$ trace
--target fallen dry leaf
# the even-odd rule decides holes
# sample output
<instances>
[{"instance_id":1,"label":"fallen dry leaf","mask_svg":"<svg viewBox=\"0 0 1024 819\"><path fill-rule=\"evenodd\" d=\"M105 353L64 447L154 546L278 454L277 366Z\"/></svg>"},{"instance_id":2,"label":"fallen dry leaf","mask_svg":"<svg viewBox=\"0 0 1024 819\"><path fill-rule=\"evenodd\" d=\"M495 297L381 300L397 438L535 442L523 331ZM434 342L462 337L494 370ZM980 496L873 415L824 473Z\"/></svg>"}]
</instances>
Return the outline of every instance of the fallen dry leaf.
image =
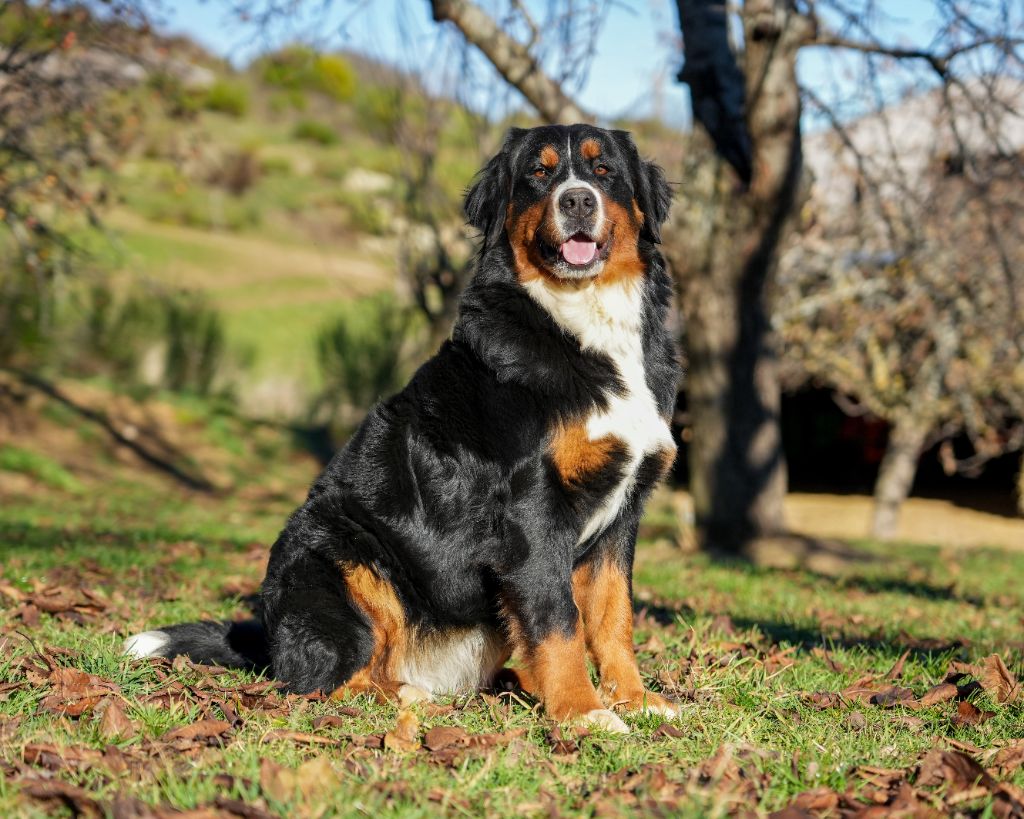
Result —
<instances>
[{"instance_id":1,"label":"fallen dry leaf","mask_svg":"<svg viewBox=\"0 0 1024 819\"><path fill-rule=\"evenodd\" d=\"M886 675L886 680L894 681L902 677L905 663L910 653L910 649L906 649Z\"/></svg>"},{"instance_id":2,"label":"fallen dry leaf","mask_svg":"<svg viewBox=\"0 0 1024 819\"><path fill-rule=\"evenodd\" d=\"M953 725L969 725L974 726L982 724L995 716L994 712L981 710L968 701L964 700L958 703L957 714L953 716L952 721Z\"/></svg>"},{"instance_id":3,"label":"fallen dry leaf","mask_svg":"<svg viewBox=\"0 0 1024 819\"><path fill-rule=\"evenodd\" d=\"M469 737L466 731L460 727L454 726L436 726L425 733L423 744L429 751L438 751L453 746L468 744Z\"/></svg>"},{"instance_id":4,"label":"fallen dry leaf","mask_svg":"<svg viewBox=\"0 0 1024 819\"><path fill-rule=\"evenodd\" d=\"M992 765L996 768L998 773L1003 776L1008 776L1020 768L1024 766L1024 740L1017 740L1000 749L995 755L992 761Z\"/></svg>"},{"instance_id":5,"label":"fallen dry leaf","mask_svg":"<svg viewBox=\"0 0 1024 819\"><path fill-rule=\"evenodd\" d=\"M1024 694L1021 685L1007 667L999 654L992 654L984 660L980 681L985 690L995 698L1000 704L1011 704L1017 702Z\"/></svg>"},{"instance_id":6,"label":"fallen dry leaf","mask_svg":"<svg viewBox=\"0 0 1024 819\"><path fill-rule=\"evenodd\" d=\"M288 741L303 745L320 745L331 746L340 744L340 740L334 738L285 729L274 729L265 733L261 738L261 742L280 741Z\"/></svg>"},{"instance_id":7,"label":"fallen dry leaf","mask_svg":"<svg viewBox=\"0 0 1024 819\"><path fill-rule=\"evenodd\" d=\"M290 800L294 794L297 786L294 771L265 756L261 761L260 770L260 786L265 796L277 802L284 802Z\"/></svg>"},{"instance_id":8,"label":"fallen dry leaf","mask_svg":"<svg viewBox=\"0 0 1024 819\"><path fill-rule=\"evenodd\" d=\"M114 699L109 699L103 711L99 728L100 734L107 739L130 739L136 735L136 730L132 721L128 718L119 704Z\"/></svg>"},{"instance_id":9,"label":"fallen dry leaf","mask_svg":"<svg viewBox=\"0 0 1024 819\"><path fill-rule=\"evenodd\" d=\"M419 726L419 720L412 710L403 709L398 712L395 727L384 735L384 747L390 750L406 752L417 750L419 746L418 738Z\"/></svg>"},{"instance_id":10,"label":"fallen dry leaf","mask_svg":"<svg viewBox=\"0 0 1024 819\"><path fill-rule=\"evenodd\" d=\"M216 739L230 732L232 727L227 721L206 719L171 730L162 736L163 741L190 740L205 740Z\"/></svg>"},{"instance_id":11,"label":"fallen dry leaf","mask_svg":"<svg viewBox=\"0 0 1024 819\"><path fill-rule=\"evenodd\" d=\"M930 688L920 699L920 704L924 707L929 707L939 703L954 699L958 694L958 689L955 684L944 682Z\"/></svg>"},{"instance_id":12,"label":"fallen dry leaf","mask_svg":"<svg viewBox=\"0 0 1024 819\"><path fill-rule=\"evenodd\" d=\"M102 816L103 812L99 803L85 790L56 779L49 780L22 780L20 784L21 793L33 799L70 808L74 816L98 817Z\"/></svg>"},{"instance_id":13,"label":"fallen dry leaf","mask_svg":"<svg viewBox=\"0 0 1024 819\"><path fill-rule=\"evenodd\" d=\"M928 753L920 763L915 784L919 786L930 787L947 786L954 791L960 791L979 784L989 788L995 784L993 779L976 760L959 751L935 749Z\"/></svg>"}]
</instances>

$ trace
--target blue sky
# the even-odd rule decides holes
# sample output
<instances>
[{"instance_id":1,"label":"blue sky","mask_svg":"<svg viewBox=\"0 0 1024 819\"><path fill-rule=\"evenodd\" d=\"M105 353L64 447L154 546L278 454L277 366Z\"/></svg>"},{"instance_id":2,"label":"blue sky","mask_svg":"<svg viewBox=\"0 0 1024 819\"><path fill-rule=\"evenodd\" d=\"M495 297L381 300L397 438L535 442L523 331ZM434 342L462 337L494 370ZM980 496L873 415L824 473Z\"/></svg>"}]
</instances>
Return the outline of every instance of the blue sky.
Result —
<instances>
[{"instance_id":1,"label":"blue sky","mask_svg":"<svg viewBox=\"0 0 1024 819\"><path fill-rule=\"evenodd\" d=\"M466 95L471 102L475 96L491 109L521 106L518 96L506 93L501 103L487 95L497 86L489 67L478 55L471 56L468 70L455 36L444 37L430 18L427 0L311 0L304 5L311 13L291 17L267 30L259 30L238 20L218 0L179 0L165 7L165 30L188 34L214 52L241 64L265 48L294 40L315 39L320 47L352 49L420 73L442 91L464 87L467 75L485 79ZM576 97L584 107L606 121L622 114L659 116L677 125L689 122L689 106L685 88L674 80L680 61L675 3L670 0L620 0L608 4L607 17L594 45L595 58ZM803 80L821 88L826 96L841 99L855 90L858 80L855 62L817 48L801 54L800 70ZM930 28L933 4L928 0L902 0L889 6L891 17L880 24L879 33L887 43L921 44ZM527 3L537 20L543 20L548 3L536 0Z\"/></svg>"}]
</instances>

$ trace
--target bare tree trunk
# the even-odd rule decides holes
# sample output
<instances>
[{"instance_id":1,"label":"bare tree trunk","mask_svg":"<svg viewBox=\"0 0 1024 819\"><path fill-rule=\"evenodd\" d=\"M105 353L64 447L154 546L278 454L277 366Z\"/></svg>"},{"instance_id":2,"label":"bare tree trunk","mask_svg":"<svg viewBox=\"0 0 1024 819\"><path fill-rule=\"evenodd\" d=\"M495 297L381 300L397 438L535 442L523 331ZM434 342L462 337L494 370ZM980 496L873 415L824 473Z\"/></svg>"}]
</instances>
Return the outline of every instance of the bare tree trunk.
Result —
<instances>
[{"instance_id":1,"label":"bare tree trunk","mask_svg":"<svg viewBox=\"0 0 1024 819\"><path fill-rule=\"evenodd\" d=\"M802 166L799 92L794 71L798 49L812 33L810 25L783 0L746 0L743 11L746 47L744 73L738 72L725 35L726 18L709 0L678 0L684 36L703 37L697 56L705 63L687 67L681 76L694 85L695 116L712 120L704 125L719 158L695 155L683 180L684 201L677 201L672 229L664 231L665 250L680 286L688 369L686 386L693 424L690 464L690 482L699 539L706 549L746 555L754 541L784 533L783 500L787 485L779 419L780 395L775 352L765 295L776 265L778 248L796 202ZM708 87L732 107L709 110ZM722 86L731 82L745 83L739 90ZM737 97L743 118L734 117ZM706 43L719 43L713 54Z\"/></svg>"},{"instance_id":2,"label":"bare tree trunk","mask_svg":"<svg viewBox=\"0 0 1024 819\"><path fill-rule=\"evenodd\" d=\"M874 506L872 528L872 536L881 539L892 539L896 533L902 505L909 495L928 432L927 425L912 419L903 419L891 427L885 453L881 463L874 491Z\"/></svg>"}]
</instances>

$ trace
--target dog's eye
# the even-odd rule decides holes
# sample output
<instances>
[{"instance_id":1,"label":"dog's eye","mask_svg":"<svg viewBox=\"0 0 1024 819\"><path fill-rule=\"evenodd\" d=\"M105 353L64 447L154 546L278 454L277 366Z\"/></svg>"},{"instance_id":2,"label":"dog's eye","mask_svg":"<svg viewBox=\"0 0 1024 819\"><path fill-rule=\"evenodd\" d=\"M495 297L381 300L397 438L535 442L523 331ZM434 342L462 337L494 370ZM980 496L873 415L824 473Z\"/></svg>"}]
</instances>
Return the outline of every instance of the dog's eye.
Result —
<instances>
[{"instance_id":1,"label":"dog's eye","mask_svg":"<svg viewBox=\"0 0 1024 819\"><path fill-rule=\"evenodd\" d=\"M594 173L599 176L603 176L608 174L610 169L606 165L602 164L598 164L594 169Z\"/></svg>"},{"instance_id":2,"label":"dog's eye","mask_svg":"<svg viewBox=\"0 0 1024 819\"><path fill-rule=\"evenodd\" d=\"M547 168L539 167L532 171L532 175L537 178L545 178L548 174Z\"/></svg>"}]
</instances>

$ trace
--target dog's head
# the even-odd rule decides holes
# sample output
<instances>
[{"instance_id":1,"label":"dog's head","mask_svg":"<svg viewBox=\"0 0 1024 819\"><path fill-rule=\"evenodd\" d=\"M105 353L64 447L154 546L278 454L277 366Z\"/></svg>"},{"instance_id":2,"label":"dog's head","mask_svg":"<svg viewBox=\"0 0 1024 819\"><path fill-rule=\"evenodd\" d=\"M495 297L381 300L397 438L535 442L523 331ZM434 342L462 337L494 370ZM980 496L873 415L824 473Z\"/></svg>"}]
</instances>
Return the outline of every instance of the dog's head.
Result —
<instances>
[{"instance_id":1,"label":"dog's head","mask_svg":"<svg viewBox=\"0 0 1024 819\"><path fill-rule=\"evenodd\" d=\"M660 227L667 216L672 193L659 166L642 160L629 133L586 125L510 129L501 151L484 166L465 198L465 212L469 223L483 232L485 247L495 244L506 232L521 281L541 276L556 281L574 281L642 273L640 242L660 243Z\"/></svg>"}]
</instances>

